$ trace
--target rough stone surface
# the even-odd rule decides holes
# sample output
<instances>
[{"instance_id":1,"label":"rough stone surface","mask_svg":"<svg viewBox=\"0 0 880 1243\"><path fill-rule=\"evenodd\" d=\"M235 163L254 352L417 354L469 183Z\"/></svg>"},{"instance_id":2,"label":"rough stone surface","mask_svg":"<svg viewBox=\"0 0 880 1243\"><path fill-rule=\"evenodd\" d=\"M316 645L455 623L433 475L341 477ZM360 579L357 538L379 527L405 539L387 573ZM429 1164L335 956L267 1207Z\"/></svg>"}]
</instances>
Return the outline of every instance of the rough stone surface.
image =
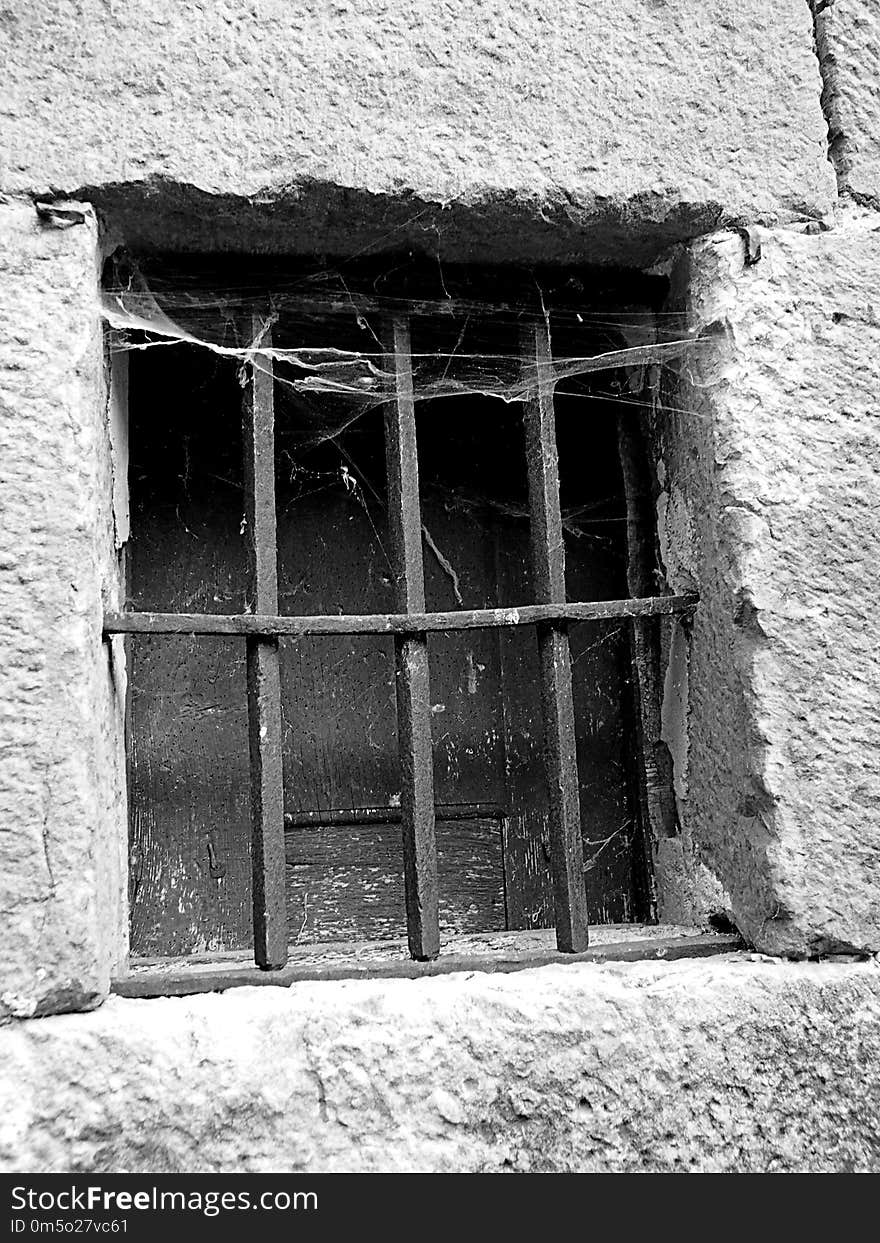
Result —
<instances>
[{"instance_id":1,"label":"rough stone surface","mask_svg":"<svg viewBox=\"0 0 880 1243\"><path fill-rule=\"evenodd\" d=\"M102 586L113 582L110 464L106 446L102 343L96 296L99 266L96 226L91 208L80 204L79 222L63 228L40 223L31 203L0 205L0 490L3 512L0 536L0 907L3 921L0 1015L71 1009L93 1004L106 992L121 921L120 827L125 821L117 740L121 735L107 650L101 644Z\"/></svg>"},{"instance_id":2,"label":"rough stone surface","mask_svg":"<svg viewBox=\"0 0 880 1243\"><path fill-rule=\"evenodd\" d=\"M459 257L508 258L513 237L522 257L647 261L662 245L737 220L773 221L825 214L835 199L810 11L804 0L619 0L561 0L550 7L535 0L449 0L429 6L378 0L369 3L224 0L126 3L9 0L0 19L5 75L1 190L87 196L110 212L131 243L261 248L338 253L365 245L414 246Z\"/></svg>"},{"instance_id":3,"label":"rough stone surface","mask_svg":"<svg viewBox=\"0 0 880 1243\"><path fill-rule=\"evenodd\" d=\"M700 962L550 967L506 977L455 975L428 981L369 981L244 990L195 998L108 1002L96 1013L23 1021L0 1030L0 1056L6 1069L0 1118L0 1151L6 1171L582 1171L605 1170L831 1171L880 1169L877 1111L880 1106L880 971L875 965L784 964L727 956Z\"/></svg>"},{"instance_id":4,"label":"rough stone surface","mask_svg":"<svg viewBox=\"0 0 880 1243\"><path fill-rule=\"evenodd\" d=\"M762 950L794 954L880 949L880 642L876 565L880 536L880 236L877 216L852 209L827 233L762 232L759 262L746 266L742 238L728 234L697 242L683 266L684 296L694 330L715 332L714 344L682 371L668 399L680 412L660 415L664 487L657 511L669 582L679 590L697 584L702 595L690 646L688 738L686 790L677 778L681 814L702 856L728 890L739 928Z\"/></svg>"},{"instance_id":5,"label":"rough stone surface","mask_svg":"<svg viewBox=\"0 0 880 1243\"><path fill-rule=\"evenodd\" d=\"M864 204L880 208L880 9L875 0L813 0L816 17L816 39L824 84L823 103L829 125L830 151L842 188Z\"/></svg>"}]
</instances>

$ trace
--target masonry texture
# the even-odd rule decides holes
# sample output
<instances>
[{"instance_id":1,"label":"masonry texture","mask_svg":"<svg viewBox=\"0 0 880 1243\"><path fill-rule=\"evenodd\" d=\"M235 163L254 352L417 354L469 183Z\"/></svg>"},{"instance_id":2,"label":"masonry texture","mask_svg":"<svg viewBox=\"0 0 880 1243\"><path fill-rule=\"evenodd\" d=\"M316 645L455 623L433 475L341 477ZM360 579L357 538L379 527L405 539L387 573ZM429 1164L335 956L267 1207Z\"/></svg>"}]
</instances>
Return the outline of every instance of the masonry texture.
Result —
<instances>
[{"instance_id":1,"label":"masonry texture","mask_svg":"<svg viewBox=\"0 0 880 1243\"><path fill-rule=\"evenodd\" d=\"M51 1011L96 1003L106 992L118 940L121 883L119 817L124 798L119 777L119 713L108 652L100 642L103 608L116 592L110 505L112 487L105 429L106 403L100 321L95 298L99 274L95 219L87 205L72 216L82 222L65 229L41 224L31 204L0 205L0 486L4 498L0 527L0 665L3 669L0 702L0 850L0 906L4 921L4 961L0 991L0 1014Z\"/></svg>"},{"instance_id":2,"label":"masonry texture","mask_svg":"<svg viewBox=\"0 0 880 1243\"><path fill-rule=\"evenodd\" d=\"M808 953L839 949L880 950L880 658L874 568L880 537L879 469L880 317L876 300L880 270L880 219L848 210L831 233L761 232L759 261L747 265L743 240L737 235L716 235L690 248L682 275L693 329L714 331L714 342L677 380L675 401L686 411L663 423L665 489L659 499L659 527L667 572L676 590L698 583L704 602L695 623L689 681L690 695L682 809L702 854L729 891L740 929L769 952Z\"/></svg>"},{"instance_id":3,"label":"masonry texture","mask_svg":"<svg viewBox=\"0 0 880 1243\"><path fill-rule=\"evenodd\" d=\"M3 145L4 189L29 194L82 195L115 209L128 239L198 245L243 247L242 212L246 212L248 245L321 252L353 248L395 232L397 243L446 248L510 261L510 237L539 256L647 260L660 246L731 220L773 220L822 215L833 206L834 179L826 158L826 128L819 102L821 85L807 0L712 0L624 0L613 5L562 0L551 8L535 0L417 5L391 0L356 3L157 0L144 4L11 0L1 22L5 67Z\"/></svg>"},{"instance_id":4,"label":"masonry texture","mask_svg":"<svg viewBox=\"0 0 880 1243\"><path fill-rule=\"evenodd\" d=\"M0 897L4 952L0 976L0 1163L12 1170L878 1170L877 1134L880 913L880 683L876 561L880 530L880 17L875 0L578 0L465 3L106 0L8 0L0 13L4 81L0 90ZM117 607L126 529L121 407L106 364L98 297L102 262L115 249L337 256L413 251L441 261L624 265L669 276L669 310L707 340L680 365L661 368L653 412L659 549L666 586L702 596L695 620L666 629L662 733L676 794L668 835L656 843L661 915L684 924L724 914L759 952L697 962L550 966L513 975L301 984L177 1000L106 1000L113 973L126 971L126 815L122 719L126 675L120 647L101 644L102 610Z\"/></svg>"},{"instance_id":5,"label":"masonry texture","mask_svg":"<svg viewBox=\"0 0 880 1243\"><path fill-rule=\"evenodd\" d=\"M680 1171L879 1170L880 1151L875 1118L880 1104L880 970L873 964L846 967L757 963L733 956L698 963L551 967L502 978L458 975L431 981L372 981L239 990L219 996L149 1001L112 1000L94 1014L39 1020L0 1032L0 1054L8 1071L0 1118L0 1157L12 1170L99 1171Z\"/></svg>"},{"instance_id":6,"label":"masonry texture","mask_svg":"<svg viewBox=\"0 0 880 1243\"><path fill-rule=\"evenodd\" d=\"M874 0L812 0L816 16L817 45L824 83L823 100L829 124L830 152L840 180L841 188L862 203L880 209L880 10Z\"/></svg>"}]
</instances>

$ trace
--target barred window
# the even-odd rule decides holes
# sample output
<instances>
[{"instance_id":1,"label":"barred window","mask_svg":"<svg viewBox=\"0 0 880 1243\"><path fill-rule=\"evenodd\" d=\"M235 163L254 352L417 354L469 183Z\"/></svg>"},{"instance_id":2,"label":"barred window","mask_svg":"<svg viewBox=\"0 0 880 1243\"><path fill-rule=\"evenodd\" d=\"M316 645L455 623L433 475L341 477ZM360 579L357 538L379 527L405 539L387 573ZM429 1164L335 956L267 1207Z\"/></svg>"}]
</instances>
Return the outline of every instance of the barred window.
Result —
<instances>
[{"instance_id":1,"label":"barred window","mask_svg":"<svg viewBox=\"0 0 880 1243\"><path fill-rule=\"evenodd\" d=\"M650 373L686 344L656 331L650 277L603 287L600 278L425 270L402 262L403 276L322 272L284 276L257 262L218 269L155 264L148 283L117 280L107 299L120 311L114 345L129 357L131 539L127 560L127 609L105 618L105 633L127 635L131 942L134 956L189 956L250 948L260 969L282 969L293 946L403 938L416 961L436 960L445 935L555 926L558 950L576 954L588 947L588 923L648 922L653 915L639 677L641 648L659 618L692 612L696 598L661 594L653 562L641 413Z\"/></svg>"}]
</instances>

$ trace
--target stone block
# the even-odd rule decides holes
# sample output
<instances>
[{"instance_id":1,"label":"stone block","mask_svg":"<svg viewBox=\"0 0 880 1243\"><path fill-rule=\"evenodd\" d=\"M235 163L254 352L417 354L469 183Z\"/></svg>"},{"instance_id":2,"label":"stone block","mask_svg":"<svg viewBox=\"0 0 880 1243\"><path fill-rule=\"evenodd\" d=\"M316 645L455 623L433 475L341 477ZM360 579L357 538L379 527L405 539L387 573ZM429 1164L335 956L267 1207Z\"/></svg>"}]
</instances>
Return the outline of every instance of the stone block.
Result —
<instances>
[{"instance_id":1,"label":"stone block","mask_svg":"<svg viewBox=\"0 0 880 1243\"><path fill-rule=\"evenodd\" d=\"M419 981L381 980L241 989L221 995L147 1001L112 999L92 1014L57 1016L0 1029L0 1163L7 1172L317 1172L872 1171L880 1169L875 1117L880 1107L880 973L875 966L761 962L730 954L721 958L664 963L552 966L505 976L462 974Z\"/></svg>"},{"instance_id":2,"label":"stone block","mask_svg":"<svg viewBox=\"0 0 880 1243\"><path fill-rule=\"evenodd\" d=\"M267 0L257 8L243 0L146 0L138 5L9 0L0 24L5 72L1 190L86 196L115 215L125 236L139 243L241 249L243 245L333 254L370 246L413 247L462 259L535 259L646 263L670 243L740 219L769 221L824 215L835 202L810 11L804 0L617 0L560 0L550 8L538 0L450 0L438 5Z\"/></svg>"},{"instance_id":3,"label":"stone block","mask_svg":"<svg viewBox=\"0 0 880 1243\"><path fill-rule=\"evenodd\" d=\"M67 215L41 222L31 202L0 205L0 490L3 500L0 546L0 904L3 923L3 954L0 969L0 1015L36 1014L96 1004L107 992L111 964L121 944L125 804L120 753L121 687L101 639L102 597L115 591L110 465L105 424L107 413L98 297L99 249L94 213L86 204L72 205Z\"/></svg>"},{"instance_id":4,"label":"stone block","mask_svg":"<svg viewBox=\"0 0 880 1243\"><path fill-rule=\"evenodd\" d=\"M666 487L659 505L660 537L672 586L697 584L703 596L690 643L687 787L679 809L700 853L728 891L740 930L765 951L795 954L880 950L880 622L876 568L880 532L880 234L874 217L850 210L832 231L816 234L780 230L761 232L759 262L746 265L742 238L728 234L696 242L683 271L691 328L711 333L713 342L682 371L668 398L677 409L661 419Z\"/></svg>"},{"instance_id":5,"label":"stone block","mask_svg":"<svg viewBox=\"0 0 880 1243\"><path fill-rule=\"evenodd\" d=\"M880 11L875 0L813 0L816 17L816 39L824 83L823 102L829 124L832 157L843 189L862 203L880 208Z\"/></svg>"}]
</instances>

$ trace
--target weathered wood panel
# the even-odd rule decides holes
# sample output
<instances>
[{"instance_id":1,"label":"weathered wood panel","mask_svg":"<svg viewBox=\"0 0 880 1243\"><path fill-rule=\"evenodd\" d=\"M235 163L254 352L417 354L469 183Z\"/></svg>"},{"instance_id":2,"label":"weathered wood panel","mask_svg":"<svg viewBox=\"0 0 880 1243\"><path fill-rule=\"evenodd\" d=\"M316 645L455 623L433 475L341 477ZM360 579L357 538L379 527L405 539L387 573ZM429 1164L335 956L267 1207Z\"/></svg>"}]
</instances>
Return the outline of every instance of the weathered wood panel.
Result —
<instances>
[{"instance_id":1,"label":"weathered wood panel","mask_svg":"<svg viewBox=\"0 0 880 1243\"><path fill-rule=\"evenodd\" d=\"M383 422L381 409L365 413L351 423L351 410L341 399L328 397L303 409L288 389L281 385L277 394L279 597L281 613L304 615L373 614L395 608L384 492ZM331 636L318 638L283 638L280 643L286 810L290 812L389 805L400 795L396 739L396 714L393 641L390 637Z\"/></svg>"},{"instance_id":2,"label":"weathered wood panel","mask_svg":"<svg viewBox=\"0 0 880 1243\"><path fill-rule=\"evenodd\" d=\"M438 803L491 801L506 806L502 717L503 699L496 637L492 630L429 634L435 792ZM438 496L429 493L423 506L425 526L431 537L425 542L426 592L430 607L453 609L458 605L492 607L498 601L494 575L494 537L488 513L478 518L443 506ZM425 455L430 480L437 472L433 440L419 420L420 447ZM449 433L454 435L456 422L443 419Z\"/></svg>"},{"instance_id":3,"label":"weathered wood panel","mask_svg":"<svg viewBox=\"0 0 880 1243\"><path fill-rule=\"evenodd\" d=\"M656 908L650 859L659 839L675 835L679 830L673 787L672 760L667 746L661 736L661 706L663 695L663 678L661 656L662 638L658 622L629 623L633 701L633 767L643 827L641 841L647 885L652 904ZM627 585L630 593L639 594L656 589L659 570L653 516L652 475L647 456L645 440L645 412L618 415L618 444L627 517Z\"/></svg>"},{"instance_id":4,"label":"weathered wood panel","mask_svg":"<svg viewBox=\"0 0 880 1243\"><path fill-rule=\"evenodd\" d=\"M287 835L287 875L288 915L292 939L303 943L364 938L398 938L406 935L403 865L400 825L339 824L327 827L290 830ZM497 820L445 821L438 817L436 828L440 927L446 934L505 929L504 876L501 823Z\"/></svg>"},{"instance_id":5,"label":"weathered wood panel","mask_svg":"<svg viewBox=\"0 0 880 1243\"><path fill-rule=\"evenodd\" d=\"M508 918L511 929L553 925L553 905L546 840L546 795L541 756L541 726L536 639L533 625L516 631L430 635L435 703L444 709L434 715L435 779L440 799L493 797L503 804ZM472 608L506 609L533 599L528 561L528 503L525 454L521 414L516 406L465 398L417 407L426 527L437 551L426 549L428 601L433 608L458 609L459 620ZM434 322L414 338L422 367L433 340L446 344L450 372L459 364L465 377L473 356L492 349L503 355L514 380L517 373L517 333L514 325L488 333L481 326L464 332L459 324L445 331Z\"/></svg>"},{"instance_id":6,"label":"weathered wood panel","mask_svg":"<svg viewBox=\"0 0 880 1243\"><path fill-rule=\"evenodd\" d=\"M537 637L533 629L526 631L496 631L500 676L505 689L503 700L505 774L509 811L505 827L505 855L508 879L508 916L511 930L554 926L554 901L550 862L547 791L542 751L543 725L541 707ZM502 599L527 598L531 581L528 563L528 530L525 520L516 528L498 531L497 568Z\"/></svg>"},{"instance_id":7,"label":"weathered wood panel","mask_svg":"<svg viewBox=\"0 0 880 1243\"><path fill-rule=\"evenodd\" d=\"M244 640L229 638L201 640L183 636L132 637L129 643L130 706L129 763L131 945L135 953L180 953L251 945L251 840ZM241 536L242 500L241 393L234 364L184 346L130 355L130 473L132 536L129 551L129 603L136 608L219 613L244 612L245 555Z\"/></svg>"},{"instance_id":8,"label":"weathered wood panel","mask_svg":"<svg viewBox=\"0 0 880 1243\"><path fill-rule=\"evenodd\" d=\"M649 919L651 908L639 798L631 658L631 632L626 622L610 620L592 625L569 627L585 869L591 920L602 923ZM589 600L603 594L627 595L628 538L631 531L617 446L618 423L622 419L637 420L639 411L614 404L573 383L556 390L555 404L561 499L567 517L566 546L566 587L569 598ZM566 350L575 346L563 339L559 347Z\"/></svg>"},{"instance_id":9,"label":"weathered wood panel","mask_svg":"<svg viewBox=\"0 0 880 1243\"><path fill-rule=\"evenodd\" d=\"M134 953L189 953L251 944L250 818L245 668L243 642L133 637L129 647L131 696L129 765L131 942Z\"/></svg>"}]
</instances>

